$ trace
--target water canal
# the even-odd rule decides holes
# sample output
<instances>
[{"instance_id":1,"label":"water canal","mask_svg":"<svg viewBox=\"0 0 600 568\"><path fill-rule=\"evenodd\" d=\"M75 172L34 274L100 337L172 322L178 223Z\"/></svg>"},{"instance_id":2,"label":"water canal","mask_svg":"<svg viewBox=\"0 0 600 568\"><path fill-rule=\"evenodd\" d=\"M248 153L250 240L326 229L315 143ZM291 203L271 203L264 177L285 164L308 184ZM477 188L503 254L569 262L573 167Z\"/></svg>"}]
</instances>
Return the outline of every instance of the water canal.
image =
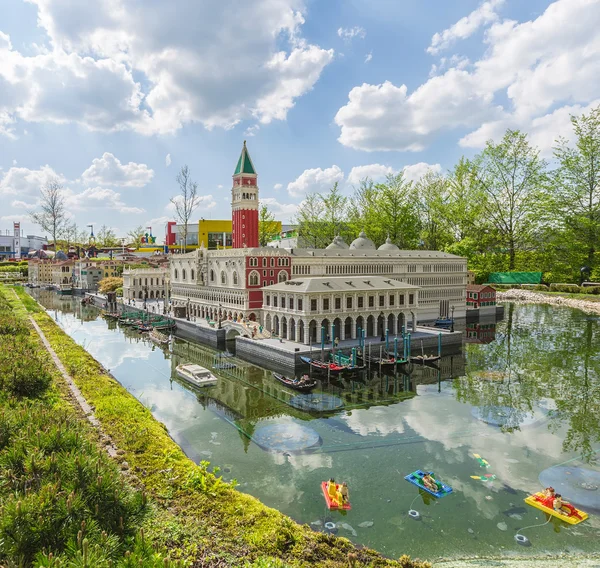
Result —
<instances>
[{"instance_id":1,"label":"water canal","mask_svg":"<svg viewBox=\"0 0 600 568\"><path fill-rule=\"evenodd\" d=\"M39 290L35 295L64 330L95 357L160 420L192 459L219 465L226 479L238 479L239 489L319 531L327 521L335 521L338 534L392 556L406 553L423 558L481 555L542 554L548 552L597 552L600 533L600 349L600 321L572 309L535 305L507 305L505 320L481 334L485 343L465 343L463 355L443 358L438 369L417 366L409 375L381 376L375 373L361 381L344 380L320 384L312 398L299 396L273 380L269 372L234 358L235 369L218 372L219 384L198 394L175 381L174 367L182 361L211 366L216 352L203 346L176 339L171 351L157 347L134 331L103 320L95 308L81 306L78 300ZM590 513L589 521L573 527L546 515L522 502L527 494L544 486L550 483L568 499ZM349 482L352 510L345 515L326 511L319 483L331 476ZM416 469L431 469L455 490L453 494L436 501L402 478ZM519 529L531 542L526 548L513 538ZM482 468L473 453L486 459L491 467ZM408 509L419 511L419 521L408 516ZM493 473L492 481L471 478Z\"/></svg>"}]
</instances>

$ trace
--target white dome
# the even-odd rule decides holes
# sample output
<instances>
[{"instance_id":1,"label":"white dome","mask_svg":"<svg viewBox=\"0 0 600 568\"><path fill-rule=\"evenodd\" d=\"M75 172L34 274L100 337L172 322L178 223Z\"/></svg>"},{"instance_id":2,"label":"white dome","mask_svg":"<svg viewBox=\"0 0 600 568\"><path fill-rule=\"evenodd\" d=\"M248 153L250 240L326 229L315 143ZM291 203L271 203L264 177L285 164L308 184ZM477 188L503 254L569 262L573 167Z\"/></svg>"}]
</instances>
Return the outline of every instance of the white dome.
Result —
<instances>
[{"instance_id":1,"label":"white dome","mask_svg":"<svg viewBox=\"0 0 600 568\"><path fill-rule=\"evenodd\" d=\"M378 249L378 250L383 251L400 251L399 247L392 243L392 242L388 235L385 243L381 245Z\"/></svg>"},{"instance_id":2,"label":"white dome","mask_svg":"<svg viewBox=\"0 0 600 568\"><path fill-rule=\"evenodd\" d=\"M367 238L365 233L362 230L358 238L354 240L351 244L349 248L352 250L360 250L358 249L367 250L376 250L375 244L371 240Z\"/></svg>"},{"instance_id":3,"label":"white dome","mask_svg":"<svg viewBox=\"0 0 600 568\"><path fill-rule=\"evenodd\" d=\"M348 249L349 247L344 241L342 237L338 235L334 237L333 241L326 248L326 250L339 249Z\"/></svg>"}]
</instances>

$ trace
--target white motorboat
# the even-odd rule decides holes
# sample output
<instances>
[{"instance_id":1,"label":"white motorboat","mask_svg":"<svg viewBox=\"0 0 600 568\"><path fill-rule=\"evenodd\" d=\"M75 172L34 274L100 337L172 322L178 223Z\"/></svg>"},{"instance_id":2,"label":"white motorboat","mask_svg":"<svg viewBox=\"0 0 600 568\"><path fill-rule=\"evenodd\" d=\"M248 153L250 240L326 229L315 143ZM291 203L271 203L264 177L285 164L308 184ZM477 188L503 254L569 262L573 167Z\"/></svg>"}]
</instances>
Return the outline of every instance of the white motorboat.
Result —
<instances>
[{"instance_id":1,"label":"white motorboat","mask_svg":"<svg viewBox=\"0 0 600 568\"><path fill-rule=\"evenodd\" d=\"M189 363L178 365L176 368L177 375L184 380L193 386L200 387L212 386L217 384L217 378L207 369L199 365Z\"/></svg>"}]
</instances>

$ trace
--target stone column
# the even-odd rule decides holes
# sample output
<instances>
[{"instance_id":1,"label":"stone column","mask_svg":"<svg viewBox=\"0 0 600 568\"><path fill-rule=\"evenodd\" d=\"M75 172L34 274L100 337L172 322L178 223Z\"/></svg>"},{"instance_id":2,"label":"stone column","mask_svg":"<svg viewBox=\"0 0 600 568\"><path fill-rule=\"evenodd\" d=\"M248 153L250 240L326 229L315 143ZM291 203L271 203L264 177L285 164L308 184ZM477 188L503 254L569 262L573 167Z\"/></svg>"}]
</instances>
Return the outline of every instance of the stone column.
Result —
<instances>
[{"instance_id":1,"label":"stone column","mask_svg":"<svg viewBox=\"0 0 600 568\"><path fill-rule=\"evenodd\" d=\"M300 324L301 320L296 318L295 323L295 341L299 343L300 343L304 342L304 338L300 338Z\"/></svg>"},{"instance_id":2,"label":"stone column","mask_svg":"<svg viewBox=\"0 0 600 568\"><path fill-rule=\"evenodd\" d=\"M345 334L345 319L347 318L342 315L340 315L340 341L341 341L346 339Z\"/></svg>"},{"instance_id":3,"label":"stone column","mask_svg":"<svg viewBox=\"0 0 600 568\"><path fill-rule=\"evenodd\" d=\"M303 319L304 325L304 344L309 346L310 342L310 336L309 323L310 322L305 319Z\"/></svg>"}]
</instances>

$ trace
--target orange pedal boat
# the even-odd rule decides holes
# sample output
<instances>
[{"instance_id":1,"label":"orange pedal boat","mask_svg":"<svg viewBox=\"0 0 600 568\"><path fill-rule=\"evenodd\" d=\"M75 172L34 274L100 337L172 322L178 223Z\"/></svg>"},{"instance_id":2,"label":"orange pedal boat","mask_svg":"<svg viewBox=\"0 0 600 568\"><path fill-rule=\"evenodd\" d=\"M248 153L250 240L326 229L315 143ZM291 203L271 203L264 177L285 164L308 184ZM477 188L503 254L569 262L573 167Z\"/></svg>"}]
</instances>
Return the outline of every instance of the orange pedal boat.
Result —
<instances>
[{"instance_id":1,"label":"orange pedal boat","mask_svg":"<svg viewBox=\"0 0 600 568\"><path fill-rule=\"evenodd\" d=\"M330 510L332 509L345 510L350 510L351 506L349 502L347 502L340 506L335 502L332 501L329 495L327 487L328 482L324 480L321 484L322 490L327 506ZM339 492L340 484L336 484L336 488Z\"/></svg>"}]
</instances>

